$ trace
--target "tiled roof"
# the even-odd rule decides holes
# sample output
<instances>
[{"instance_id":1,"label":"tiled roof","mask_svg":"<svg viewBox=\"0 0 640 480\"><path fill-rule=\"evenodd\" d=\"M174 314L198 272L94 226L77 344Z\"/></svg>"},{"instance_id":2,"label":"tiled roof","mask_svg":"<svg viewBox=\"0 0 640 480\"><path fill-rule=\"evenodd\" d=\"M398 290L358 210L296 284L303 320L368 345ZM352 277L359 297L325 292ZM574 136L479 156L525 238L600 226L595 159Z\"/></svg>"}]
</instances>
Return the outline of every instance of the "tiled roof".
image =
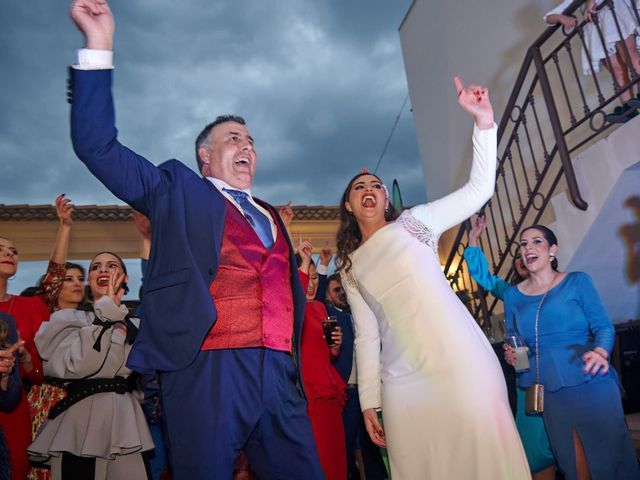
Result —
<instances>
[{"instance_id":1,"label":"tiled roof","mask_svg":"<svg viewBox=\"0 0 640 480\"><path fill-rule=\"evenodd\" d=\"M13 205L0 204L0 221L54 221L58 219L53 205L29 205L25 204ZM108 205L81 205L76 207L73 216L74 220L83 221L119 221L128 220L132 210L130 206ZM316 220L335 221L339 220L339 210L337 206L302 206L292 206L294 213L294 220L302 221Z\"/></svg>"}]
</instances>

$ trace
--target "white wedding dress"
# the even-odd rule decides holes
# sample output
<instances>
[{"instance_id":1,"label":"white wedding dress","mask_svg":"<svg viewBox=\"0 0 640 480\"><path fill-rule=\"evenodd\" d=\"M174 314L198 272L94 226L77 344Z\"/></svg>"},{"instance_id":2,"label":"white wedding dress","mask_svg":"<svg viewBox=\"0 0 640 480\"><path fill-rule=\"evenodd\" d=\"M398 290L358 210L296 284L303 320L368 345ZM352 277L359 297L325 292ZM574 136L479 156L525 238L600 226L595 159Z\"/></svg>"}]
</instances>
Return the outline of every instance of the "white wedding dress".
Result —
<instances>
[{"instance_id":1,"label":"white wedding dress","mask_svg":"<svg viewBox=\"0 0 640 480\"><path fill-rule=\"evenodd\" d=\"M493 193L496 164L496 127L490 130L473 129L474 156L470 181L461 189L439 200L405 211L398 220L382 228L351 254L352 268L348 274L343 273L343 282L353 314L356 334L355 343L359 392L362 409L381 407L393 480L471 480L530 479L529 468L509 406L505 382L498 360L484 334L449 285L442 272L437 252L437 239L442 232L469 217L483 205Z\"/></svg>"}]
</instances>

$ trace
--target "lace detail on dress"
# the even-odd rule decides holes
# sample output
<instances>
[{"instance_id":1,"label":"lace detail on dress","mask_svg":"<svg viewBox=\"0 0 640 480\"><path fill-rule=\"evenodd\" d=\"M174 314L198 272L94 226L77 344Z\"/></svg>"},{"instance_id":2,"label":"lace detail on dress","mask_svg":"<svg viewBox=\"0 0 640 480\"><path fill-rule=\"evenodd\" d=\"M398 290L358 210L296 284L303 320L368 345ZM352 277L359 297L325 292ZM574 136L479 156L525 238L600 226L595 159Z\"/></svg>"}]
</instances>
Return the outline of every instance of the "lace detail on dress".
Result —
<instances>
[{"instance_id":1,"label":"lace detail on dress","mask_svg":"<svg viewBox=\"0 0 640 480\"><path fill-rule=\"evenodd\" d=\"M341 273L341 277L343 282L345 281L352 287L357 289L358 288L358 284L357 280L353 274L352 269L353 269L353 265L351 265L351 268L347 270L343 270Z\"/></svg>"},{"instance_id":2,"label":"lace detail on dress","mask_svg":"<svg viewBox=\"0 0 640 480\"><path fill-rule=\"evenodd\" d=\"M432 250L438 256L438 242L439 238L423 223L411 214L409 210L404 210L395 222L397 223L407 232L421 242L432 249ZM358 282L353 273L353 264L351 269L341 271L342 282L347 282L351 287L358 289Z\"/></svg>"},{"instance_id":3,"label":"lace detail on dress","mask_svg":"<svg viewBox=\"0 0 640 480\"><path fill-rule=\"evenodd\" d=\"M405 210L396 221L400 225L410 234L433 250L436 255L438 255L438 239L428 227L411 214L409 210Z\"/></svg>"}]
</instances>

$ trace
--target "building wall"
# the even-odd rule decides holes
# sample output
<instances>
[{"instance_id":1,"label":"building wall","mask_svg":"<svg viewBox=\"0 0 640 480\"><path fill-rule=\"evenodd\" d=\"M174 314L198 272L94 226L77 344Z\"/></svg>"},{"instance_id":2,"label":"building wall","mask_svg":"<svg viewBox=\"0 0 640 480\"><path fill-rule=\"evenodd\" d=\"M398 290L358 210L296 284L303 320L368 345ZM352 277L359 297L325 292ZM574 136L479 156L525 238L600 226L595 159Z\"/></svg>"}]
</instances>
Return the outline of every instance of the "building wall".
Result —
<instances>
[{"instance_id":1,"label":"building wall","mask_svg":"<svg viewBox=\"0 0 640 480\"><path fill-rule=\"evenodd\" d=\"M454 75L461 75L465 83L474 83L489 87L497 124L502 113L528 47L546 28L542 20L543 15L558 3L551 0L530 0L522 2L507 0L460 0L453 2L442 0L415 0L399 29L404 60L428 199L433 200L464 184L468 176L471 157L470 135L473 123L457 104L453 80Z\"/></svg>"}]
</instances>

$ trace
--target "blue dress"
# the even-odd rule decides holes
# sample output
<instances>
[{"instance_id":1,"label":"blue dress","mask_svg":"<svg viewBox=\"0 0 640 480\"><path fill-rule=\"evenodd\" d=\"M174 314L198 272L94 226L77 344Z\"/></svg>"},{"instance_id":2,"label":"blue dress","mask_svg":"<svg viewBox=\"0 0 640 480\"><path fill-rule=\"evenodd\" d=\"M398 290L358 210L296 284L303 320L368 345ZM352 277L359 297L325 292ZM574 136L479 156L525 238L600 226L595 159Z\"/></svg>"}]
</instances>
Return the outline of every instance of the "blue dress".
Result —
<instances>
[{"instance_id":1,"label":"blue dress","mask_svg":"<svg viewBox=\"0 0 640 480\"><path fill-rule=\"evenodd\" d=\"M549 291L540 310L538 332L540 382L545 388L544 420L553 452L567 480L577 478L572 432L577 432L582 442L593 480L605 480L640 479L640 473L632 441L624 420L617 378L613 368L604 375L598 373L594 376L584 373L582 355L598 346L611 353L615 336L615 331L590 277L582 272L568 273L561 282ZM525 295L516 288L510 288L505 293L505 316L508 329L518 331L530 349L530 369L519 374L519 387L527 387L536 382L535 341L535 317L542 295Z\"/></svg>"},{"instance_id":2,"label":"blue dress","mask_svg":"<svg viewBox=\"0 0 640 480\"><path fill-rule=\"evenodd\" d=\"M539 472L555 464L555 459L552 452L542 416L533 416L525 414L525 388L516 388L517 398L516 423L530 468L533 473ZM465 249L464 256L470 276L481 286L496 298L502 300L506 291L513 287L510 283L499 277L491 274L486 257L479 246L470 246Z\"/></svg>"}]
</instances>

